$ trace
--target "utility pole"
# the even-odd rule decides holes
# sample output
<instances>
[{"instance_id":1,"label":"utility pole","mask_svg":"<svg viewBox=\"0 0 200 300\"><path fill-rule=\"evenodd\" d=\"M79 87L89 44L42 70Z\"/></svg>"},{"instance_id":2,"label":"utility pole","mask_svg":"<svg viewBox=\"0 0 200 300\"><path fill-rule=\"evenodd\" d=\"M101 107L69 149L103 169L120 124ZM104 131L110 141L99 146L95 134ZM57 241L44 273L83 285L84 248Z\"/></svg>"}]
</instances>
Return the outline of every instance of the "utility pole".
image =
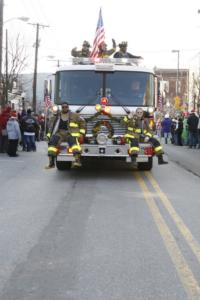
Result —
<instances>
[{"instance_id":1,"label":"utility pole","mask_svg":"<svg viewBox=\"0 0 200 300\"><path fill-rule=\"evenodd\" d=\"M2 105L3 107L4 103L2 95L2 57L3 41L3 9L4 3L3 5L3 0L0 0L0 106Z\"/></svg>"},{"instance_id":2,"label":"utility pole","mask_svg":"<svg viewBox=\"0 0 200 300\"><path fill-rule=\"evenodd\" d=\"M179 76L179 72L180 66L179 68L180 56L180 52L178 49L177 54L177 95L180 95L180 91Z\"/></svg>"},{"instance_id":3,"label":"utility pole","mask_svg":"<svg viewBox=\"0 0 200 300\"><path fill-rule=\"evenodd\" d=\"M5 90L5 103L8 104L8 87L9 89L8 85L8 81L9 83L8 78L8 31L6 28L6 53L5 58L6 68L5 72L6 70L6 75Z\"/></svg>"},{"instance_id":4,"label":"utility pole","mask_svg":"<svg viewBox=\"0 0 200 300\"><path fill-rule=\"evenodd\" d=\"M172 50L172 53L177 53L177 69L176 84L176 97L180 95L180 91L179 78L180 69L179 65L180 61L180 50Z\"/></svg>"},{"instance_id":5,"label":"utility pole","mask_svg":"<svg viewBox=\"0 0 200 300\"><path fill-rule=\"evenodd\" d=\"M36 112L37 108L37 71L38 57L39 39L39 28L42 27L48 27L50 26L40 24L38 23L27 23L34 26L36 26L36 33L35 50L35 54L34 67L33 84L33 96L32 101L33 111Z\"/></svg>"},{"instance_id":6,"label":"utility pole","mask_svg":"<svg viewBox=\"0 0 200 300\"><path fill-rule=\"evenodd\" d=\"M36 106L37 98L36 100L37 86L37 71L38 55L39 39L39 24L37 24L36 27L36 34L35 51L35 57L34 68L33 85L33 96L32 103L34 112L36 112L37 104Z\"/></svg>"}]
</instances>

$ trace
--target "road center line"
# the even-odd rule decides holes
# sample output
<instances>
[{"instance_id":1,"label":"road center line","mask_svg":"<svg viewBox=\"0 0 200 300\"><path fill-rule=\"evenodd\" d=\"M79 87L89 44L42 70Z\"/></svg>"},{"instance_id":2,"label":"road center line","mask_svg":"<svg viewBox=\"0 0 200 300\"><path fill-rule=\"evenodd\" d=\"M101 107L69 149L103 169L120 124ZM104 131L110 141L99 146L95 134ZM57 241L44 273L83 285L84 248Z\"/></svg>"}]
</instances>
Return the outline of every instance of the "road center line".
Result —
<instances>
[{"instance_id":1,"label":"road center line","mask_svg":"<svg viewBox=\"0 0 200 300\"><path fill-rule=\"evenodd\" d=\"M144 172L146 176L150 182L157 193L165 208L166 208L173 220L179 230L194 254L200 263L200 246L199 244L193 236L191 232L187 226L184 223L182 219L177 213L166 195L163 193L159 186L157 182L152 175L148 172Z\"/></svg>"},{"instance_id":2,"label":"road center line","mask_svg":"<svg viewBox=\"0 0 200 300\"><path fill-rule=\"evenodd\" d=\"M200 299L200 288L195 278L184 257L182 254L180 249L173 235L168 227L159 210L154 199L145 182L139 173L135 172L134 175L135 178L139 184L143 193L146 202L149 208L156 225L160 233L169 254L171 259L175 266L178 273L179 277L188 296L188 299L195 300Z\"/></svg>"}]
</instances>

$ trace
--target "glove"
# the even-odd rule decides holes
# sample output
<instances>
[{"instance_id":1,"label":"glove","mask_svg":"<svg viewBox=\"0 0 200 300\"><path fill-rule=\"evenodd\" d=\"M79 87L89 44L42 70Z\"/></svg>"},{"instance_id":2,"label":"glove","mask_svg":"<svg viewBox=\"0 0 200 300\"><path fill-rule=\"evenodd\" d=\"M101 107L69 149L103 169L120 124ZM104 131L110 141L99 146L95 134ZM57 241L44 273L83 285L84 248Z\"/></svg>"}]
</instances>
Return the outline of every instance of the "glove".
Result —
<instances>
[{"instance_id":1,"label":"glove","mask_svg":"<svg viewBox=\"0 0 200 300\"><path fill-rule=\"evenodd\" d=\"M48 132L46 136L48 141L50 140L51 136L50 132L49 134Z\"/></svg>"},{"instance_id":2,"label":"glove","mask_svg":"<svg viewBox=\"0 0 200 300\"><path fill-rule=\"evenodd\" d=\"M112 39L113 48L116 49L116 44L115 39Z\"/></svg>"},{"instance_id":3,"label":"glove","mask_svg":"<svg viewBox=\"0 0 200 300\"><path fill-rule=\"evenodd\" d=\"M145 135L144 142L149 142L149 138L150 139L147 135L146 137Z\"/></svg>"},{"instance_id":4,"label":"glove","mask_svg":"<svg viewBox=\"0 0 200 300\"><path fill-rule=\"evenodd\" d=\"M80 134L79 141L80 144L83 144L85 139L85 136L82 134Z\"/></svg>"},{"instance_id":5,"label":"glove","mask_svg":"<svg viewBox=\"0 0 200 300\"><path fill-rule=\"evenodd\" d=\"M128 119L132 119L134 116L134 112L130 112L128 115Z\"/></svg>"}]
</instances>

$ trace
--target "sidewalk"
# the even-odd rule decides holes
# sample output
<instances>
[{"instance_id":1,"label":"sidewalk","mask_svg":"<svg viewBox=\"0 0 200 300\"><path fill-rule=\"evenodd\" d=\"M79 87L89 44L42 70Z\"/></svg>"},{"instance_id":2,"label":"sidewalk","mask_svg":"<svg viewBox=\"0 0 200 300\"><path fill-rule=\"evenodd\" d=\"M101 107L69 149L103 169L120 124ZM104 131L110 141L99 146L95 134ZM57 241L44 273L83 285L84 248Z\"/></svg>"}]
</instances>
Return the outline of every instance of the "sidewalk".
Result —
<instances>
[{"instance_id":1,"label":"sidewalk","mask_svg":"<svg viewBox=\"0 0 200 300\"><path fill-rule=\"evenodd\" d=\"M200 177L200 149L191 149L187 147L189 146L178 146L171 144L164 144L163 141L161 142L165 153L168 157L169 162L172 161L178 164L184 168L185 169Z\"/></svg>"}]
</instances>

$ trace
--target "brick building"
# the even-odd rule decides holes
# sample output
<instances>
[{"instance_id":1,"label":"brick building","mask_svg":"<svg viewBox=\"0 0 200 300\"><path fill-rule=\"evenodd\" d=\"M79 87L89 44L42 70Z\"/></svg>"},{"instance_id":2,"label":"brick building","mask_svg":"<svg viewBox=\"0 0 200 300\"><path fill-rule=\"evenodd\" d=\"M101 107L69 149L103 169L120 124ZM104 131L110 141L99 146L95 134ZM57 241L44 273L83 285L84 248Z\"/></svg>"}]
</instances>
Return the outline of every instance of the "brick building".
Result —
<instances>
[{"instance_id":1,"label":"brick building","mask_svg":"<svg viewBox=\"0 0 200 300\"><path fill-rule=\"evenodd\" d=\"M163 104L163 108L169 108L177 110L188 110L189 88L189 69L179 69L179 74L178 79L179 77L178 88L177 85L177 69L163 69L156 68L155 73L161 81L161 88ZM177 95L180 99L179 103L177 103Z\"/></svg>"}]
</instances>

